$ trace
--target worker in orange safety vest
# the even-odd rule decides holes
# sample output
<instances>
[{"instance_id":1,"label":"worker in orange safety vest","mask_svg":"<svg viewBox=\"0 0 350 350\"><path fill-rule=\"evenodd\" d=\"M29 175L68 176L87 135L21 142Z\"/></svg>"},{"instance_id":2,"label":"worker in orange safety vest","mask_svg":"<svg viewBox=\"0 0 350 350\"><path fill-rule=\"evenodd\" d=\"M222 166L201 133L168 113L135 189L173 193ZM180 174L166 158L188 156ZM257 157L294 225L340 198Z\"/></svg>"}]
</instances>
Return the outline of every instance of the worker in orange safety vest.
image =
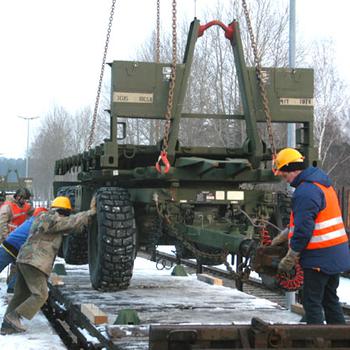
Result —
<instances>
[{"instance_id":1,"label":"worker in orange safety vest","mask_svg":"<svg viewBox=\"0 0 350 350\"><path fill-rule=\"evenodd\" d=\"M0 244L6 239L10 232L23 223L28 217L32 215L34 209L28 201L30 199L31 195L30 191L25 188L19 188L15 193L13 197L9 199L4 202L0 209Z\"/></svg>"},{"instance_id":2,"label":"worker in orange safety vest","mask_svg":"<svg viewBox=\"0 0 350 350\"><path fill-rule=\"evenodd\" d=\"M289 248L287 255L282 259L279 265L279 272L290 272L299 260L304 273L303 300L306 322L310 324L321 324L325 321L329 324L344 324L345 322L342 309L337 295L340 273L350 269L350 257L348 237L346 233L336 192L332 185L330 178L320 169L316 167L310 167L306 168L303 156L297 150L290 148L285 148L278 153L275 161L276 173L294 188L288 234ZM282 241L286 236L286 230L275 241Z\"/></svg>"}]
</instances>

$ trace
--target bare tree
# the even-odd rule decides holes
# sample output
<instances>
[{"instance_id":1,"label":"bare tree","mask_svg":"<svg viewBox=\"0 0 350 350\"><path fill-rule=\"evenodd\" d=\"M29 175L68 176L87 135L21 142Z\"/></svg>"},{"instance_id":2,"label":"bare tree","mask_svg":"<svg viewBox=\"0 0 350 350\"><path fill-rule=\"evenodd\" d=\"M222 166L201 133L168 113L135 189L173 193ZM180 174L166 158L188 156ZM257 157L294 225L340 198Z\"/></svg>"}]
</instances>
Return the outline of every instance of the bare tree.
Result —
<instances>
[{"instance_id":1,"label":"bare tree","mask_svg":"<svg viewBox=\"0 0 350 350\"><path fill-rule=\"evenodd\" d=\"M338 184L349 183L342 170L348 166L349 154L349 137L341 130L350 128L350 109L343 82L339 77L334 64L332 43L327 41L315 45L310 49L312 56L311 65L315 70L315 138L322 167L332 175ZM183 107L183 112L203 114L242 114L242 107L234 59L229 41L225 39L221 30L217 27L209 29L197 42L188 88ZM30 172L34 179L35 192L47 199L51 194L51 185L53 178L55 160L86 150L91 121L92 111L91 107L83 107L72 116L61 107L54 107L44 119L31 148L31 167ZM256 38L259 56L264 66L277 67L286 67L288 62L288 9L285 2L281 7L272 0L251 0L249 4L253 28ZM246 137L245 125L243 121L224 119L194 119L190 118L181 120L179 140L182 146L205 146L236 147L242 145ZM245 19L237 0L218 5L206 12L202 23L217 18L228 24L235 18L239 21L246 62L248 66L253 64L252 50ZM162 138L164 124L163 120L151 120L127 119L127 138L122 142L128 144L156 144ZM95 134L95 145L101 142L110 135L110 115L103 110L110 109L110 79L106 79ZM162 31L161 40L161 62L170 62L172 53L170 35L169 31ZM138 59L142 61L154 61L155 33L138 52ZM178 26L178 62L182 62L188 31L188 23L182 22ZM284 125L274 126L274 134L278 148L286 145L286 129ZM298 45L297 65L306 60L306 51L303 45ZM267 142L266 125L260 125L259 129L262 139Z\"/></svg>"},{"instance_id":2,"label":"bare tree","mask_svg":"<svg viewBox=\"0 0 350 350\"><path fill-rule=\"evenodd\" d=\"M43 119L34 141L31 145L30 152L31 159L30 168L30 174L33 178L33 186L36 197L46 200L52 197L52 185L54 178L54 171L55 161L87 150L91 121L92 111L90 107L86 107L75 113L74 115L69 113L62 107L54 106ZM100 113L98 116L98 121L96 129L95 145L103 141L106 136L105 124L106 116Z\"/></svg>"},{"instance_id":3,"label":"bare tree","mask_svg":"<svg viewBox=\"0 0 350 350\"><path fill-rule=\"evenodd\" d=\"M339 151L339 145L346 143L346 138L342 130L347 119L347 112L349 108L348 97L345 92L346 91L344 82L339 76L334 63L334 45L330 40L326 40L319 43L314 43L312 62L315 72L315 122L314 131L318 154L321 166L330 174L335 171L338 166L350 159L349 155L345 153L345 147L343 151ZM340 154L333 154L336 148Z\"/></svg>"},{"instance_id":4,"label":"bare tree","mask_svg":"<svg viewBox=\"0 0 350 350\"><path fill-rule=\"evenodd\" d=\"M230 43L224 37L220 28L211 28L202 37L198 39L183 111L204 114L230 114L241 113L242 108L239 94L239 90L232 50ZM250 12L258 47L258 51L263 64L271 66L286 66L288 62L288 19L286 6L278 7L273 0L254 0L250 2L251 7ZM232 147L241 145L246 137L245 128L243 121L205 119L207 120L185 119L181 121L179 137L181 144L187 146L198 146L202 145ZM237 2L223 4L219 3L207 12L201 22L208 22L214 18L218 18L228 24L235 18L239 21L247 65L253 65L253 60L251 46L245 20L241 6ZM171 53L170 33L162 31L161 40L161 61L170 63ZM181 60L186 42L188 27L187 23L181 22L178 28L178 60ZM154 45L155 35L153 35L140 50L139 55L140 60L152 61L154 57ZM280 136L278 140L282 145L286 138L285 126L280 126L277 130ZM263 139L267 139L264 125L261 130ZM133 132L143 132L137 130L138 126L133 122ZM300 61L303 57L303 53L301 49L297 56ZM146 138L148 128L144 128ZM155 138L150 134L148 138Z\"/></svg>"},{"instance_id":5,"label":"bare tree","mask_svg":"<svg viewBox=\"0 0 350 350\"><path fill-rule=\"evenodd\" d=\"M52 186L54 171L54 164L55 160L65 157L69 153L69 149L71 142L71 135L68 131L70 130L70 115L61 107L55 106L46 116L43 120L34 142L31 145L30 154L31 158L30 169L30 176L32 176L34 180L33 185L34 193L39 197L45 200L50 198L52 194Z\"/></svg>"}]
</instances>

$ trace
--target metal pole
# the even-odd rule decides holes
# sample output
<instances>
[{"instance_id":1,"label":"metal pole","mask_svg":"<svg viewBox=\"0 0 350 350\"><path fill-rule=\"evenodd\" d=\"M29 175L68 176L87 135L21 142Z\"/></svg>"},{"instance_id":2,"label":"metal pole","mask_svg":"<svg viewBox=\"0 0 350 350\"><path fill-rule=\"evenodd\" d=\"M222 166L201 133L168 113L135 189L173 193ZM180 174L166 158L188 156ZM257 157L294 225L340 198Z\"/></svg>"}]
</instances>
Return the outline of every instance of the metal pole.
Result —
<instances>
[{"instance_id":1,"label":"metal pole","mask_svg":"<svg viewBox=\"0 0 350 350\"><path fill-rule=\"evenodd\" d=\"M295 62L296 40L296 0L290 0L289 11L289 68L294 69L296 64ZM295 135L296 129L296 123L288 123L287 130L287 143L288 147L295 148L296 144L296 139ZM296 292L286 292L285 294L287 307L290 311L292 305L296 303ZM292 188L288 185L288 189L291 193Z\"/></svg>"},{"instance_id":2,"label":"metal pole","mask_svg":"<svg viewBox=\"0 0 350 350\"><path fill-rule=\"evenodd\" d=\"M36 119L40 117L36 116L38 117L28 117L18 116L18 117L27 121L27 139L26 156L26 168L25 175L27 179L29 176L29 144L30 126L30 121Z\"/></svg>"},{"instance_id":3,"label":"metal pole","mask_svg":"<svg viewBox=\"0 0 350 350\"><path fill-rule=\"evenodd\" d=\"M25 175L27 179L29 176L29 131L30 125L29 120L30 120L28 117L27 122L27 141L26 158L26 175Z\"/></svg>"},{"instance_id":4,"label":"metal pole","mask_svg":"<svg viewBox=\"0 0 350 350\"><path fill-rule=\"evenodd\" d=\"M296 64L295 62L296 40L296 0L290 0L289 11L289 68L294 69ZM294 148L296 145L296 140L295 135L296 127L295 123L289 123L287 127L288 128L287 133L287 143L288 147Z\"/></svg>"}]
</instances>

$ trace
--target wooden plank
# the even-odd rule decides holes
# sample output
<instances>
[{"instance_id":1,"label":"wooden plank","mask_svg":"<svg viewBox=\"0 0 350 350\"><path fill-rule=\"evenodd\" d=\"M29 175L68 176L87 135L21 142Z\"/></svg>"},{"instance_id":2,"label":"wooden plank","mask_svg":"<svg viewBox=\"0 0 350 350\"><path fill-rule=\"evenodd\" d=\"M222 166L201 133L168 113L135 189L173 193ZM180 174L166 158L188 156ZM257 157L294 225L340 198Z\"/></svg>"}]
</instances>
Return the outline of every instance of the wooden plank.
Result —
<instances>
[{"instance_id":1,"label":"wooden plank","mask_svg":"<svg viewBox=\"0 0 350 350\"><path fill-rule=\"evenodd\" d=\"M51 284L54 286L63 286L64 284L64 282L61 276L59 276L55 273L51 273L50 278Z\"/></svg>"},{"instance_id":2,"label":"wooden plank","mask_svg":"<svg viewBox=\"0 0 350 350\"><path fill-rule=\"evenodd\" d=\"M292 304L291 307L291 311L302 316L304 316L305 312L302 305L298 303L294 304Z\"/></svg>"},{"instance_id":3,"label":"wooden plank","mask_svg":"<svg viewBox=\"0 0 350 350\"><path fill-rule=\"evenodd\" d=\"M207 274L197 274L197 279L200 281L213 285L217 285L222 286L223 284L223 280L209 275Z\"/></svg>"},{"instance_id":4,"label":"wooden plank","mask_svg":"<svg viewBox=\"0 0 350 350\"><path fill-rule=\"evenodd\" d=\"M101 324L108 323L108 316L94 304L81 304L81 311L92 323L96 325Z\"/></svg>"}]
</instances>

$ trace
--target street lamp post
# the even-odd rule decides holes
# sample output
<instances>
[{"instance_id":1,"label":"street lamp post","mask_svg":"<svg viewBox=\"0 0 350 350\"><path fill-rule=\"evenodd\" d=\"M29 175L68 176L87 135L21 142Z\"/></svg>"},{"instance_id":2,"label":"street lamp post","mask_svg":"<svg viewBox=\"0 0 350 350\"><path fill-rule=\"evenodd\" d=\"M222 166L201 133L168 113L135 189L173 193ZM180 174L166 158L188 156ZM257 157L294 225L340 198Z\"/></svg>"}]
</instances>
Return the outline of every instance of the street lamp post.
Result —
<instances>
[{"instance_id":1,"label":"street lamp post","mask_svg":"<svg viewBox=\"0 0 350 350\"><path fill-rule=\"evenodd\" d=\"M296 52L296 0L290 0L289 7L289 67L291 70L295 69L296 64L295 60ZM288 123L287 130L287 143L288 147L292 147L292 148L296 147L296 123ZM296 303L296 292L285 292L287 308L291 310L292 305ZM292 188L289 184L287 188L289 192L293 192Z\"/></svg>"},{"instance_id":2,"label":"street lamp post","mask_svg":"<svg viewBox=\"0 0 350 350\"><path fill-rule=\"evenodd\" d=\"M18 116L18 117L27 121L27 141L26 158L26 170L25 175L28 179L29 175L29 143L30 121L39 118L38 116L34 117L30 117Z\"/></svg>"},{"instance_id":3,"label":"street lamp post","mask_svg":"<svg viewBox=\"0 0 350 350\"><path fill-rule=\"evenodd\" d=\"M296 0L290 0L289 9L289 67L291 70L295 69L296 63L295 56L296 58ZM295 134L296 130L296 123L288 123L288 133L287 131L288 139L288 147L294 148L296 145L296 138Z\"/></svg>"}]
</instances>

